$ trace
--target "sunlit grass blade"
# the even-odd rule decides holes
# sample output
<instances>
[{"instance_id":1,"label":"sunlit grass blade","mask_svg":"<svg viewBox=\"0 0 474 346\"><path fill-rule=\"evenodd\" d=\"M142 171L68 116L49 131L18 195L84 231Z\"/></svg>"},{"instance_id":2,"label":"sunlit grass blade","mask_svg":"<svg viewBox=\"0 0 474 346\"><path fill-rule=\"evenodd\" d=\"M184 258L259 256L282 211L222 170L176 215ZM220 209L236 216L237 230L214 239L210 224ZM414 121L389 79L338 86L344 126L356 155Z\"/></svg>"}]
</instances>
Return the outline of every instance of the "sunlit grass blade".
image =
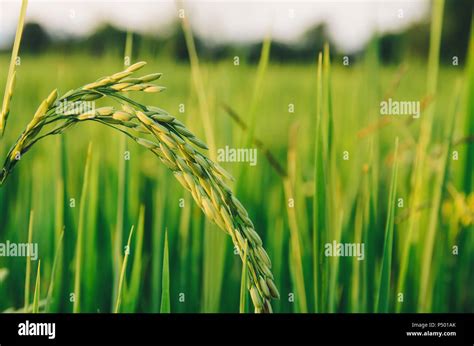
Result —
<instances>
[{"instance_id":1,"label":"sunlit grass blade","mask_svg":"<svg viewBox=\"0 0 474 346\"><path fill-rule=\"evenodd\" d=\"M208 100L206 94L200 66L192 31L187 16L182 19L182 27L189 56L191 67L191 71L192 79L198 101L199 109L206 140L208 144L211 158L215 160L217 153L215 135L214 135Z\"/></svg>"},{"instance_id":2,"label":"sunlit grass blade","mask_svg":"<svg viewBox=\"0 0 474 346\"><path fill-rule=\"evenodd\" d=\"M412 175L413 186L411 190L410 203L411 208L416 208L422 203L421 199L424 183L428 179L423 179L426 173L426 157L431 137L433 119L435 112L435 101L428 108L425 113L421 118L420 133L416 149L416 155ZM444 0L435 0L433 3L431 20L430 43L427 76L427 91L428 95L432 96L436 94L438 78L440 42L441 38L442 23L444 4ZM408 270L408 267L414 234L419 227L420 216L419 213L413 213L408 220L408 227L406 231L401 257L397 288L398 293L403 293ZM400 311L402 304L397 304L397 311Z\"/></svg>"},{"instance_id":3,"label":"sunlit grass blade","mask_svg":"<svg viewBox=\"0 0 474 346\"><path fill-rule=\"evenodd\" d=\"M27 311L29 305L30 289L31 263L31 259L29 255L27 258L26 256L26 271L25 275L24 304L24 311ZM33 227L34 217L34 211L32 210L31 209L29 217L28 238L28 244L32 244Z\"/></svg>"},{"instance_id":4,"label":"sunlit grass blade","mask_svg":"<svg viewBox=\"0 0 474 346\"><path fill-rule=\"evenodd\" d=\"M83 256L83 239L85 223L87 202L89 186L90 169L92 157L92 143L89 143L84 171L79 210L79 215L77 235L75 257L74 295L73 310L74 314L80 312L81 300L81 283Z\"/></svg>"},{"instance_id":5,"label":"sunlit grass blade","mask_svg":"<svg viewBox=\"0 0 474 346\"><path fill-rule=\"evenodd\" d=\"M339 256L334 256L328 261L329 265L329 278L328 305L328 312L333 313L337 312L337 304L339 295L339 291L337 286L339 273L340 261ZM342 209L338 214L338 218L336 226L337 228L334 233L335 236L333 240L340 244L343 224L343 220L344 214Z\"/></svg>"},{"instance_id":6,"label":"sunlit grass blade","mask_svg":"<svg viewBox=\"0 0 474 346\"><path fill-rule=\"evenodd\" d=\"M0 139L3 135L6 127L6 123L8 118L11 99L13 94L13 92L16 76L16 68L19 49L22 36L28 2L28 0L22 0L19 19L17 25L14 43L12 51L8 74L2 106L0 113Z\"/></svg>"},{"instance_id":7,"label":"sunlit grass blade","mask_svg":"<svg viewBox=\"0 0 474 346\"><path fill-rule=\"evenodd\" d=\"M295 180L293 167L294 167L296 159L296 146L298 125L296 122L290 129L288 156L288 169L289 175L284 180L284 189L287 213L290 232L290 255L292 259L290 268L293 274L293 281L296 291L296 304L298 308L297 312L308 312L307 303L303 262L303 256L296 212L294 207L290 206L290 200L295 200L294 189L293 184Z\"/></svg>"},{"instance_id":8,"label":"sunlit grass blade","mask_svg":"<svg viewBox=\"0 0 474 346\"><path fill-rule=\"evenodd\" d=\"M121 303L122 299L122 291L126 280L125 279L126 272L128 260L128 258L130 254L130 249L131 241L133 234L134 226L132 226L129 235L128 239L123 258L123 260L121 268L118 289L117 298L114 311L117 314L120 310Z\"/></svg>"},{"instance_id":9,"label":"sunlit grass blade","mask_svg":"<svg viewBox=\"0 0 474 346\"><path fill-rule=\"evenodd\" d=\"M203 257L203 295L203 312L218 312L220 303L223 283L225 266L227 243L225 234L217 230L216 226L206 222L204 230Z\"/></svg>"},{"instance_id":10,"label":"sunlit grass blade","mask_svg":"<svg viewBox=\"0 0 474 346\"><path fill-rule=\"evenodd\" d=\"M433 259L433 253L437 231L440 227L439 217L442 198L447 182L448 170L450 166L449 161L449 155L452 147L454 128L454 122L458 115L460 99L460 81L458 83L453 96L453 109L451 113L450 122L446 128L445 141L443 144L441 159L439 164L439 168L436 174L434 186L434 190L430 212L428 227L424 243L425 245L421 265L421 273L418 297L418 312L430 312L430 303L429 299L431 290L428 289L432 263Z\"/></svg>"},{"instance_id":11,"label":"sunlit grass blade","mask_svg":"<svg viewBox=\"0 0 474 346\"><path fill-rule=\"evenodd\" d=\"M124 52L124 67L129 67L132 61L133 39L133 32L129 31L128 31L126 36L126 40Z\"/></svg>"},{"instance_id":12,"label":"sunlit grass blade","mask_svg":"<svg viewBox=\"0 0 474 346\"><path fill-rule=\"evenodd\" d=\"M164 239L163 229L164 217L166 210L166 206L164 196L165 194L164 185L159 185L159 186L154 193L154 199L153 208L156 212L153 224L153 228L156 232L152 232L152 258L151 288L153 292L161 292L162 280L163 256L161 250L163 247ZM159 311L161 302L161 294L153 294L151 300L151 311Z\"/></svg>"},{"instance_id":13,"label":"sunlit grass blade","mask_svg":"<svg viewBox=\"0 0 474 346\"><path fill-rule=\"evenodd\" d=\"M252 97L249 108L248 112L249 130L247 134L246 147L250 146L253 138L255 134L256 120L256 112L258 104L261 98L266 71L268 66L270 57L271 42L271 38L268 34L263 41L257 71Z\"/></svg>"},{"instance_id":14,"label":"sunlit grass blade","mask_svg":"<svg viewBox=\"0 0 474 346\"><path fill-rule=\"evenodd\" d=\"M171 313L170 302L170 283L169 260L169 255L168 236L168 232L166 229L165 234L163 257L162 283L161 302L160 313Z\"/></svg>"},{"instance_id":15,"label":"sunlit grass blade","mask_svg":"<svg viewBox=\"0 0 474 346\"><path fill-rule=\"evenodd\" d=\"M325 174L322 141L322 129L321 129L322 115L322 54L319 52L317 68L317 104L314 150L314 174L313 215L313 271L315 312L320 312L322 308L322 277L323 273L322 260L322 245L325 240L326 224L326 178Z\"/></svg>"},{"instance_id":16,"label":"sunlit grass blade","mask_svg":"<svg viewBox=\"0 0 474 346\"><path fill-rule=\"evenodd\" d=\"M51 277L47 295L45 311L50 313L51 302L53 298L54 289L55 287L55 283L60 275L59 271L57 271L58 263L62 257L62 254L64 246L63 242L64 232L64 228L59 237L57 242L55 254L53 262L53 266L51 272Z\"/></svg>"},{"instance_id":17,"label":"sunlit grass blade","mask_svg":"<svg viewBox=\"0 0 474 346\"><path fill-rule=\"evenodd\" d=\"M39 260L38 263L36 279L35 285L35 289L33 299L33 303L32 312L34 313L38 313L39 311L40 290L40 276L41 264L41 260Z\"/></svg>"},{"instance_id":18,"label":"sunlit grass blade","mask_svg":"<svg viewBox=\"0 0 474 346\"><path fill-rule=\"evenodd\" d=\"M377 312L388 312L390 287L392 271L393 251L393 240L394 226L395 208L398 174L398 150L399 140L397 136L395 143L394 157L388 204L388 211L385 231L385 235L381 270L377 304Z\"/></svg>"},{"instance_id":19,"label":"sunlit grass blade","mask_svg":"<svg viewBox=\"0 0 474 346\"><path fill-rule=\"evenodd\" d=\"M140 297L139 294L141 285L140 279L142 271L142 263L143 241L144 232L145 224L145 209L144 205L141 205L139 213L137 232L135 245L134 250L133 262L130 280L130 283L127 290L127 300L128 310L131 312L135 311L138 302Z\"/></svg>"},{"instance_id":20,"label":"sunlit grass blade","mask_svg":"<svg viewBox=\"0 0 474 346\"><path fill-rule=\"evenodd\" d=\"M118 288L120 277L120 267L123 260L122 245L126 203L128 163L124 156L127 149L127 139L123 136L119 139L120 147L118 155L119 159L118 181L117 190L117 203L116 224L114 236L114 254L113 258L114 268L114 292L113 301L117 301Z\"/></svg>"},{"instance_id":21,"label":"sunlit grass blade","mask_svg":"<svg viewBox=\"0 0 474 346\"><path fill-rule=\"evenodd\" d=\"M466 123L464 132L467 137L474 133L474 111L474 98L471 96L474 95L474 15L471 20L471 27L470 40L468 50L468 61L466 69L467 73L466 84L466 94L465 96L466 100L465 121ZM474 174L471 173L474 171L474 145L470 144L465 150L466 163L465 165L463 181L464 189L466 193L472 192L474 189Z\"/></svg>"}]
</instances>

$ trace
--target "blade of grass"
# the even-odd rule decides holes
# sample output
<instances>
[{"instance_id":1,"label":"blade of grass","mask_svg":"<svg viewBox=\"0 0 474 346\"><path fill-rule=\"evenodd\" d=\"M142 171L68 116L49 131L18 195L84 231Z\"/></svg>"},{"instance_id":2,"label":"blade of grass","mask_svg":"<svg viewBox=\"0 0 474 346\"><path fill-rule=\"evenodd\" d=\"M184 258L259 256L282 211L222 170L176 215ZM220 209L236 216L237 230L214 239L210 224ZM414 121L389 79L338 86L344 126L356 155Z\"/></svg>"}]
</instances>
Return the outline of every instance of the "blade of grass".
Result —
<instances>
[{"instance_id":1,"label":"blade of grass","mask_svg":"<svg viewBox=\"0 0 474 346\"><path fill-rule=\"evenodd\" d=\"M296 290L297 305L299 312L308 313L303 264L303 256L301 248L300 237L296 213L295 208L289 206L288 201L295 198L293 183L295 179L294 175L295 173L293 168L296 161L296 148L298 124L294 123L290 130L288 156L288 177L285 178L283 183L284 185L285 201L287 201L286 206L290 231L290 249L294 267L292 265L293 279Z\"/></svg>"},{"instance_id":2,"label":"blade of grass","mask_svg":"<svg viewBox=\"0 0 474 346\"><path fill-rule=\"evenodd\" d=\"M466 89L465 131L464 134L471 137L474 133L474 117L472 116L474 113L474 98L471 96L474 95L474 15L471 21L471 29L470 40L468 50L468 55ZM465 152L466 161L463 180L464 190L466 194L472 192L474 187L474 174L471 173L474 171L474 145L471 144L466 147L466 154Z\"/></svg>"},{"instance_id":3,"label":"blade of grass","mask_svg":"<svg viewBox=\"0 0 474 346\"><path fill-rule=\"evenodd\" d=\"M421 275L418 297L418 312L429 312L429 299L428 288L430 276L433 253L437 230L440 226L439 219L440 209L442 197L446 187L449 164L448 156L452 145L454 129L454 120L457 118L460 99L460 83L458 82L454 95L454 104L451 118L449 126L446 126L446 138L443 147L443 152L441 162L441 168L436 174L434 191L430 213L428 228L426 235L425 243L420 271Z\"/></svg>"},{"instance_id":4,"label":"blade of grass","mask_svg":"<svg viewBox=\"0 0 474 346\"><path fill-rule=\"evenodd\" d=\"M138 222L137 233L134 252L133 263L129 287L127 291L128 310L131 312L135 311L137 304L139 300L140 284L140 278L142 271L142 263L143 237L145 225L145 206L141 204L140 208Z\"/></svg>"},{"instance_id":5,"label":"blade of grass","mask_svg":"<svg viewBox=\"0 0 474 346\"><path fill-rule=\"evenodd\" d=\"M263 88L263 84L270 57L271 42L271 38L268 34L264 39L262 46L261 51L260 57L257 69L257 73L251 101L249 109L249 129L245 145L248 147L251 145L253 138L255 134L256 120L256 112L258 104L261 98Z\"/></svg>"},{"instance_id":6,"label":"blade of grass","mask_svg":"<svg viewBox=\"0 0 474 346\"><path fill-rule=\"evenodd\" d=\"M24 26L24 24L28 2L27 0L22 0L19 19L17 25L14 43L12 51L8 74L7 79L0 117L0 137L2 137L4 133L9 113L9 108L13 92L16 76L16 64L21 40Z\"/></svg>"},{"instance_id":7,"label":"blade of grass","mask_svg":"<svg viewBox=\"0 0 474 346\"><path fill-rule=\"evenodd\" d=\"M388 312L389 300L390 282L392 271L392 261L394 222L395 210L398 169L398 157L397 159L399 140L397 136L395 143L395 150L389 196L388 207L388 212L385 230L385 236L381 270L377 304L377 312Z\"/></svg>"},{"instance_id":8,"label":"blade of grass","mask_svg":"<svg viewBox=\"0 0 474 346\"><path fill-rule=\"evenodd\" d=\"M192 32L188 19L185 16L182 20L182 27L189 56L191 67L191 72L193 84L197 95L200 113L205 135L205 137L209 147L209 151L211 159L215 160L217 154L216 143L212 123L210 116L209 107L202 76L198 57Z\"/></svg>"},{"instance_id":9,"label":"blade of grass","mask_svg":"<svg viewBox=\"0 0 474 346\"><path fill-rule=\"evenodd\" d=\"M313 273L314 287L313 287L315 307L315 312L320 312L322 308L322 280L321 275L323 271L322 264L322 235L326 230L326 199L325 195L326 189L326 181L324 165L324 159L322 153L321 123L322 119L322 55L320 52L318 56L317 75L317 107L316 122L315 141L314 145L315 151L314 181L313 210Z\"/></svg>"},{"instance_id":10,"label":"blade of grass","mask_svg":"<svg viewBox=\"0 0 474 346\"><path fill-rule=\"evenodd\" d=\"M338 277L339 273L339 256L333 256L329 262L328 260L329 266L329 276L328 307L328 313L335 313L336 311L337 299L339 295L337 284ZM338 245L341 239L342 230L343 224L343 220L344 214L342 209L339 213L335 233L334 239Z\"/></svg>"},{"instance_id":11,"label":"blade of grass","mask_svg":"<svg viewBox=\"0 0 474 346\"><path fill-rule=\"evenodd\" d=\"M204 283L203 288L204 297L203 304L203 312L218 312L220 303L223 283L223 277L226 259L226 251L228 242L226 240L227 235L219 231L212 225L206 221L204 229L203 260Z\"/></svg>"},{"instance_id":12,"label":"blade of grass","mask_svg":"<svg viewBox=\"0 0 474 346\"><path fill-rule=\"evenodd\" d=\"M179 249L180 283L180 292L187 292L191 290L191 285L188 285L188 281L190 277L190 273L189 270L182 270L185 268L189 268L191 255L192 255L190 234L191 216L192 207L189 195L184 196L184 207L181 212L179 226ZM180 307L184 304L180 304L179 307Z\"/></svg>"},{"instance_id":13,"label":"blade of grass","mask_svg":"<svg viewBox=\"0 0 474 346\"><path fill-rule=\"evenodd\" d=\"M165 217L167 209L164 196L165 195L164 186L160 185L154 193L154 201L153 210L157 211L154 216L153 227L156 231L151 234L152 239L152 283L151 288L153 292L160 292L162 284L162 270L163 266L162 262L163 258L161 251L164 242L163 227ZM152 307L151 311L159 311L161 298L159 294L152 295ZM167 178L162 177L163 179Z\"/></svg>"},{"instance_id":14,"label":"blade of grass","mask_svg":"<svg viewBox=\"0 0 474 346\"><path fill-rule=\"evenodd\" d=\"M162 284L162 291L161 302L160 313L170 313L170 288L169 259L168 236L168 232L166 229L165 234L164 246L163 257Z\"/></svg>"},{"instance_id":15,"label":"blade of grass","mask_svg":"<svg viewBox=\"0 0 474 346\"><path fill-rule=\"evenodd\" d=\"M125 47L124 54L124 67L128 67L131 64L132 60L133 39L133 34L131 31L127 31ZM128 59L128 65L127 62L127 57Z\"/></svg>"},{"instance_id":16,"label":"blade of grass","mask_svg":"<svg viewBox=\"0 0 474 346\"><path fill-rule=\"evenodd\" d=\"M35 313L39 313L39 309L40 291L40 268L41 260L39 260L37 269L37 273L35 285L35 289L33 299L33 305L32 312Z\"/></svg>"},{"instance_id":17,"label":"blade of grass","mask_svg":"<svg viewBox=\"0 0 474 346\"><path fill-rule=\"evenodd\" d=\"M364 301L361 301L361 296L360 292L363 291L360 276L361 278L361 264L359 260L354 260L352 267L351 290L351 312L358 313L364 305ZM354 243L358 244L362 243L362 237L364 218L364 200L366 196L364 194L363 187L361 192L360 190L356 203L356 207L354 222ZM363 186L365 185L366 174L364 178Z\"/></svg>"},{"instance_id":18,"label":"blade of grass","mask_svg":"<svg viewBox=\"0 0 474 346\"><path fill-rule=\"evenodd\" d=\"M421 197L423 189L424 175L426 155L431 136L434 110L436 99L427 110L422 119L413 172L413 188L411 192L410 205L415 207L421 204ZM432 13L430 37L430 46L427 76L427 94L431 96L436 95L439 64L439 56L443 14L444 4L444 0L434 0L432 9ZM412 248L413 234L419 227L419 213L415 213L409 219L408 228L406 232L401 258L397 289L397 293L403 293L407 274L411 246ZM397 311L400 311L402 304L397 304Z\"/></svg>"},{"instance_id":19,"label":"blade of grass","mask_svg":"<svg viewBox=\"0 0 474 346\"><path fill-rule=\"evenodd\" d=\"M134 226L132 226L129 235L127 244L123 258L123 260L120 273L120 277L119 281L117 298L115 306L114 312L117 313L121 310L120 309L122 298L122 291L125 280L126 268L127 268L128 258L130 254L130 248L132 236L133 234Z\"/></svg>"},{"instance_id":20,"label":"blade of grass","mask_svg":"<svg viewBox=\"0 0 474 346\"><path fill-rule=\"evenodd\" d=\"M55 285L55 281L60 274L60 273L56 271L60 258L62 258L61 254L63 250L63 246L64 228L58 239L54 258L53 263L53 267L52 267L50 284L49 284L46 302L45 312L50 312L50 306L53 295L53 293Z\"/></svg>"},{"instance_id":21,"label":"blade of grass","mask_svg":"<svg viewBox=\"0 0 474 346\"><path fill-rule=\"evenodd\" d=\"M89 143L86 159L81 196L79 211L79 216L76 246L75 255L76 253L75 264L74 291L74 295L73 312L76 313L80 312L81 296L81 276L83 256L83 237L85 221L86 201L89 188L89 182L90 168L92 156L92 143Z\"/></svg>"},{"instance_id":22,"label":"blade of grass","mask_svg":"<svg viewBox=\"0 0 474 346\"><path fill-rule=\"evenodd\" d=\"M29 255L26 259L26 269L25 280L24 301L24 311L26 312L29 305L30 287L31 265L31 259ZM31 209L29 217L28 238L28 244L32 243L33 228L34 216L34 211L32 210Z\"/></svg>"}]
</instances>

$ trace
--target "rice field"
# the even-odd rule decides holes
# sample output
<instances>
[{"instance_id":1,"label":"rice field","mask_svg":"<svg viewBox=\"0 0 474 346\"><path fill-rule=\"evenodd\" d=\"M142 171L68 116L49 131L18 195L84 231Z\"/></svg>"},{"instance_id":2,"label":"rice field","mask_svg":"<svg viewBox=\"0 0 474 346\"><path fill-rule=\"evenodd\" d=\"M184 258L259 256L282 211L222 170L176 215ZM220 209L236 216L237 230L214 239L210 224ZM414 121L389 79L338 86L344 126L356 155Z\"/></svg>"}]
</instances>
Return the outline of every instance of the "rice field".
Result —
<instances>
[{"instance_id":1,"label":"rice field","mask_svg":"<svg viewBox=\"0 0 474 346\"><path fill-rule=\"evenodd\" d=\"M271 270L280 298L271 302L273 312L472 312L474 308L474 173L474 43L472 34L467 63L459 65L443 65L438 62L441 6L434 6L428 62L407 57L400 65L383 65L379 59L377 40L373 41L361 57L347 65L326 46L322 52L315 51L313 64L276 63L271 60L271 40L264 42L259 64L234 63L233 59L210 62L201 61L193 46L191 31L185 31L191 63L177 63L164 54L153 56L142 46L131 62L146 61L141 74L163 73L158 84L167 88L159 93L126 93L137 103L159 107L174 116L209 147L204 153L222 165L235 179L227 183L244 206L272 262ZM255 298L248 290L250 264L239 257L248 247L235 248L236 239L225 233L203 213L191 195L154 154L119 132L95 121L78 122L61 135L45 137L23 155L0 189L0 243L38 243L38 258L0 257L0 311L59 312L206 312L254 312ZM125 36L124 45L101 56L52 52L39 55L20 55L8 124L0 145L0 156L3 160L43 101L57 87L59 95L124 69ZM419 115L381 115L381 103L390 100L418 102ZM0 54L0 88L6 85L10 55ZM244 156L232 158L230 149L257 150L254 160ZM357 254L348 255L340 244L354 244ZM112 106L109 100L97 99L94 107Z\"/></svg>"}]
</instances>

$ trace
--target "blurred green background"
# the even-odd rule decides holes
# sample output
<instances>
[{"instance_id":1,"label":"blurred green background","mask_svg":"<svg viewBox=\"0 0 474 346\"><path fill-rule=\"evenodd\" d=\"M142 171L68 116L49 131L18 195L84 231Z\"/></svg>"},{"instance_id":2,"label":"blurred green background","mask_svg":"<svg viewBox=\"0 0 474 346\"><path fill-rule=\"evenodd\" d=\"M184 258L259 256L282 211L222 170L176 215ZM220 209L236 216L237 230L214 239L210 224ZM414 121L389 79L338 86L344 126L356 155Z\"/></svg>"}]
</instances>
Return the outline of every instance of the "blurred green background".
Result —
<instances>
[{"instance_id":1,"label":"blurred green background","mask_svg":"<svg viewBox=\"0 0 474 346\"><path fill-rule=\"evenodd\" d=\"M217 148L245 146L247 135L227 113L225 106L232 108L247 124L255 124L254 136L264 143L290 175L286 179L278 174L260 149L256 167L243 163L222 163L235 177L234 190L247 209L273 262L273 273L282 298L273 304L275 312L364 312L381 311L376 298L387 288L387 311L472 312L474 308L474 234L474 171L474 46L472 36L472 5L446 1L440 52L441 62L429 62L431 20L398 34L374 37L360 53L350 55L350 65L343 65L343 53L331 48L330 74L324 65L322 80L317 77L317 55L327 40L323 27L314 29L306 47L293 47L269 41L246 46L207 47L196 37L201 76ZM26 154L0 191L0 242L27 242L29 215L33 209L32 238L38 243L41 274L39 281L40 312L73 312L74 278L77 272L77 233L80 205L85 208L81 271L79 312L109 312L115 309L121 267L130 229L134 227L120 307L121 312L159 312L162 301L163 261L165 230L168 235L171 312L239 312L241 261L233 251L230 238L210 224L172 175L152 154L110 129L92 122L81 123L60 136L46 138ZM53 42L38 25L26 24L8 128L0 146L0 153L3 158L39 105L52 89L58 88L60 94L123 69L126 32L107 26L84 40ZM181 27L177 26L173 34L160 40L134 33L132 61L148 61L143 73L163 72L160 82L168 90L157 95L133 95L138 101L170 111L205 141L197 92ZM24 305L26 258L0 257L0 311L19 311ZM318 234L323 241L365 242L365 260L358 262L355 257L321 258L322 249L315 240ZM388 99L421 101L423 115L417 120L405 116L385 117L379 116L380 102ZM327 160L319 168L315 162L318 113L331 125L320 151ZM399 140L394 218L390 219L389 197L395 138ZM433 119L422 167L417 169L419 141L425 117ZM0 53L0 87L6 84L10 51ZM81 199L88 143L92 145L87 193ZM387 271L386 223L393 225L393 252ZM28 303L32 305L38 262L33 261L27 283L31 291ZM435 96L429 93L433 65L439 68ZM321 194L318 169L323 170L326 178L325 196ZM456 12L469 15L455 29ZM415 198L413 178L418 170L421 177ZM324 230L316 215L328 214ZM400 279L404 260L407 271L400 288ZM318 96L318 79L323 87L324 100ZM292 193L284 192L284 179L289 181ZM410 226L413 231L408 249L406 244ZM452 55L459 56L459 65L452 65ZM234 65L234 56L240 56L240 65ZM447 131L454 118L454 132ZM124 160L124 152L130 152L130 160ZM98 100L97 107L110 105ZM434 242L430 245L429 236L434 233ZM290 198L294 200L294 207L288 207ZM346 150L350 160L342 159Z\"/></svg>"}]
</instances>

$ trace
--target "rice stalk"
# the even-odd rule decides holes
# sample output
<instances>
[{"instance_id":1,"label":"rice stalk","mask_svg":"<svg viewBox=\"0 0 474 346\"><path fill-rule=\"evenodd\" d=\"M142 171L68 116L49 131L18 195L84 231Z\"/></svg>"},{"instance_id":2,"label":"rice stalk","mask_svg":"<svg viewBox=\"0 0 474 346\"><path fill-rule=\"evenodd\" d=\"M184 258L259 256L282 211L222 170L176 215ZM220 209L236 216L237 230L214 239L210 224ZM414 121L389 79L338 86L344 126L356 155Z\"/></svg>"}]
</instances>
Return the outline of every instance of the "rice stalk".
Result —
<instances>
[{"instance_id":1,"label":"rice stalk","mask_svg":"<svg viewBox=\"0 0 474 346\"><path fill-rule=\"evenodd\" d=\"M144 66L146 62L139 62L122 71L99 79L95 82L69 91L59 98L56 89L41 103L33 118L7 154L0 176L0 185L3 184L18 162L38 141L51 135L56 135L81 122L94 121L118 130L157 156L172 172L181 185L190 192L194 200L208 218L218 225L223 231L230 235L243 261L243 249L247 238L249 245L249 250L247 255L249 275L248 289L253 293L252 298L257 312L271 312L270 299L279 297L271 270L271 261L263 246L261 238L255 230L246 210L224 181L232 178L230 174L200 151L208 149L207 145L191 133L184 124L167 112L157 107L143 105L127 97L117 85L128 83L139 86L159 78L161 74L153 74L138 78L129 78L130 75ZM75 107L65 109L66 112L59 112L55 104L66 101L86 101L105 98L118 102L122 109L110 106L78 111ZM149 88L138 88L145 92L160 92L162 88Z\"/></svg>"}]
</instances>

